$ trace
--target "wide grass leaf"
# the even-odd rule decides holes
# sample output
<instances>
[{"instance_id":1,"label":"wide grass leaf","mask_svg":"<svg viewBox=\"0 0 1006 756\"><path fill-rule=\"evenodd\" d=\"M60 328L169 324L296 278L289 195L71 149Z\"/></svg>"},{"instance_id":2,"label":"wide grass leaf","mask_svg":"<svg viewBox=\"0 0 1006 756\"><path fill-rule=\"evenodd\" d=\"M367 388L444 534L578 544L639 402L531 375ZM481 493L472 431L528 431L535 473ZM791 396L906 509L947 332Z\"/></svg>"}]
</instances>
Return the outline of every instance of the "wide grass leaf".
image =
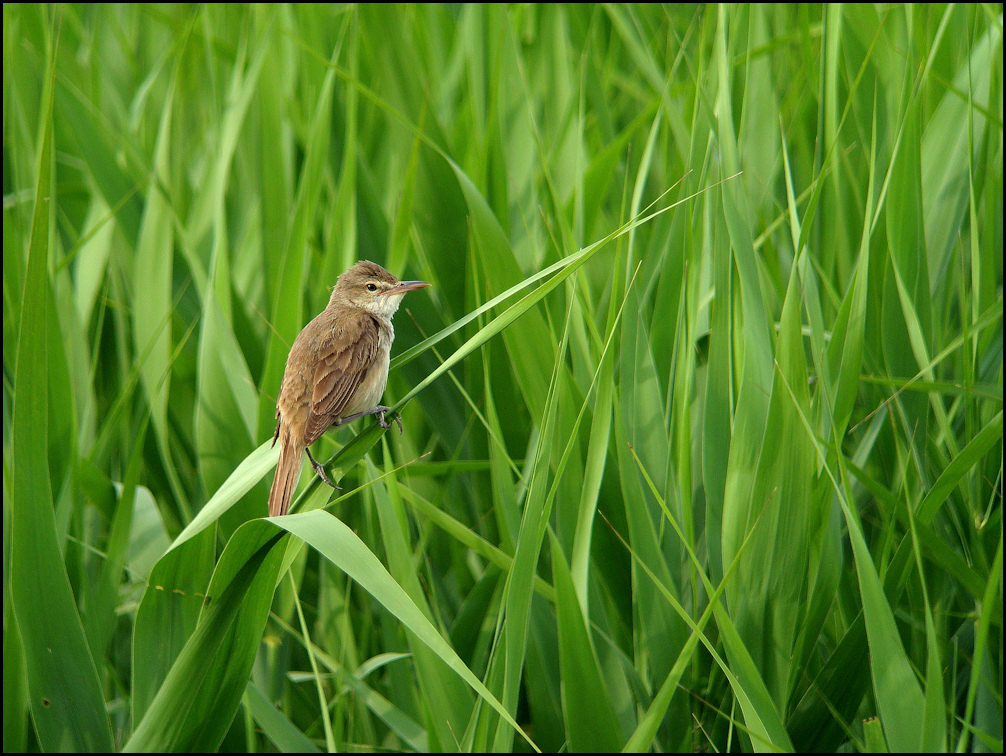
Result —
<instances>
[{"instance_id":1,"label":"wide grass leaf","mask_svg":"<svg viewBox=\"0 0 1006 756\"><path fill-rule=\"evenodd\" d=\"M50 326L51 296L47 279L47 263L55 238L51 233L55 204L52 200L54 167L53 124L53 90L56 73L55 56L49 65L41 118L42 128L37 164L37 180L17 342L11 427L10 591L27 677L27 700L39 744L47 751L112 751L112 738L99 679L69 581L59 544L48 458L47 330Z\"/></svg>"},{"instance_id":2,"label":"wide grass leaf","mask_svg":"<svg viewBox=\"0 0 1006 756\"><path fill-rule=\"evenodd\" d=\"M179 654L196 626L204 596L212 575L215 544L213 524L261 480L275 462L278 452L267 442L246 457L176 539L152 569L134 622L132 678L132 712L134 723L141 720ZM265 500L261 509L265 514Z\"/></svg>"},{"instance_id":3,"label":"wide grass leaf","mask_svg":"<svg viewBox=\"0 0 1006 756\"><path fill-rule=\"evenodd\" d=\"M257 652L286 550L284 537L263 521L255 521L237 531L221 555L205 597L197 626L176 659L124 749L129 752L171 752L186 751L210 753L217 750L237 711Z\"/></svg>"},{"instance_id":4,"label":"wide grass leaf","mask_svg":"<svg viewBox=\"0 0 1006 756\"><path fill-rule=\"evenodd\" d=\"M342 522L325 511L312 511L275 518L271 521L299 538L342 570L395 616L500 715L503 720L533 746L533 742L523 731L497 699L463 662L450 645L364 543Z\"/></svg>"},{"instance_id":5,"label":"wide grass leaf","mask_svg":"<svg viewBox=\"0 0 1006 756\"><path fill-rule=\"evenodd\" d=\"M556 617L558 628L563 713L570 738L568 751L588 753L616 752L620 750L625 738L619 725L597 657L564 554L554 535L550 535L553 578L556 591Z\"/></svg>"},{"instance_id":6,"label":"wide grass leaf","mask_svg":"<svg viewBox=\"0 0 1006 756\"><path fill-rule=\"evenodd\" d=\"M893 752L918 752L923 748L923 732L918 726L920 713L925 712L925 699L900 637L892 609L886 597L859 526L846 508L846 519L852 542L870 650L870 666L881 723Z\"/></svg>"}]
</instances>

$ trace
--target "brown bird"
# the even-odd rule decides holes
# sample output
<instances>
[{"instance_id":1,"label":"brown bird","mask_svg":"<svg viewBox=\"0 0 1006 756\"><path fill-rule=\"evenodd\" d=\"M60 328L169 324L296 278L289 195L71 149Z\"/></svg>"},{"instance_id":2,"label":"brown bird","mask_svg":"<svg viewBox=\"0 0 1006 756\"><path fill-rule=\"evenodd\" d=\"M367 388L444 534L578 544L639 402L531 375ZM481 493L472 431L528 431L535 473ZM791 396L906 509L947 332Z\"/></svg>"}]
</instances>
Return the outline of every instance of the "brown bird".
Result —
<instances>
[{"instance_id":1,"label":"brown bird","mask_svg":"<svg viewBox=\"0 0 1006 756\"><path fill-rule=\"evenodd\" d=\"M277 402L277 423L273 443L280 442L281 450L269 498L269 516L286 515L301 470L302 452L306 451L313 469L329 486L337 487L328 478L322 466L313 458L308 447L328 429L371 414L376 415L382 428L390 427L383 417L390 407L378 404L387 382L391 346L394 336L392 319L405 293L431 285L424 281L401 281L381 266L369 261L360 261L339 277L326 308L299 333L290 350Z\"/></svg>"}]
</instances>

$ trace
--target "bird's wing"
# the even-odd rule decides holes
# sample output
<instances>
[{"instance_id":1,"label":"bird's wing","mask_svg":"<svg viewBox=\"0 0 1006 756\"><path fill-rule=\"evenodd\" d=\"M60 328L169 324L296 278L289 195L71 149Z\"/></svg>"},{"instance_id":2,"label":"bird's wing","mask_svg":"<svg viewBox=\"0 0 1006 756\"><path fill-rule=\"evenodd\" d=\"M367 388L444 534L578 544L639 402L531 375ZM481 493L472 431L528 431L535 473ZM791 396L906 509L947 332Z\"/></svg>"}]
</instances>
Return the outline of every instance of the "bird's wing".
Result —
<instances>
[{"instance_id":1,"label":"bird's wing","mask_svg":"<svg viewBox=\"0 0 1006 756\"><path fill-rule=\"evenodd\" d=\"M314 378L310 416L306 427L305 442L310 445L335 422L341 417L361 382L379 354L378 344L379 326L372 316L365 313L354 313L339 319L339 328L320 345Z\"/></svg>"}]
</instances>

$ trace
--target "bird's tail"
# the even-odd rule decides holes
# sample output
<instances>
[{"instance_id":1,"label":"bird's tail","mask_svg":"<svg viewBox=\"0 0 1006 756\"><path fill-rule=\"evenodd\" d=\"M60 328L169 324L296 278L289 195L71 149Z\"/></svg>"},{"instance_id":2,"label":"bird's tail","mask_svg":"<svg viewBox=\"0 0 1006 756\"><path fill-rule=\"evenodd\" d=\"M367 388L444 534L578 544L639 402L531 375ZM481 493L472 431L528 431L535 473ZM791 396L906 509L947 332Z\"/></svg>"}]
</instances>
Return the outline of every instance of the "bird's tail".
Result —
<instances>
[{"instance_id":1,"label":"bird's tail","mask_svg":"<svg viewBox=\"0 0 1006 756\"><path fill-rule=\"evenodd\" d=\"M294 490L297 484L302 464L302 455L304 447L293 440L288 434L284 432L281 442L281 451L269 497L269 517L285 515L288 511Z\"/></svg>"}]
</instances>

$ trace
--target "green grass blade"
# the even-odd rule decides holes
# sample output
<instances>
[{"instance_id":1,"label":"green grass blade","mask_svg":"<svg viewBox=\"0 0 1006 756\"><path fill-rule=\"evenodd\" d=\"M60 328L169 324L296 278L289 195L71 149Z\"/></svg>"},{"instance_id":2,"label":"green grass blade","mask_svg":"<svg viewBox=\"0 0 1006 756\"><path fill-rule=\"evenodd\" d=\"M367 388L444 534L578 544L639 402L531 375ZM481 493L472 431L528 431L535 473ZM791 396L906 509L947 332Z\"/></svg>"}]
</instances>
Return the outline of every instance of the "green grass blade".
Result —
<instances>
[{"instance_id":1,"label":"green grass blade","mask_svg":"<svg viewBox=\"0 0 1006 756\"><path fill-rule=\"evenodd\" d=\"M965 218L969 199L967 191L958 191L967 181L966 173L971 163L969 152L983 145L990 119L970 102L989 103L992 92L991 87L997 60L1002 61L1002 26L1000 13L999 23L991 24L979 38L971 42L970 54L953 74L952 86L944 93L923 134L921 148L921 167L922 203L926 210L924 217L930 286L943 279L951 262L951 253L961 225ZM1000 142L1002 138L1001 100L997 129Z\"/></svg>"},{"instance_id":2,"label":"green grass blade","mask_svg":"<svg viewBox=\"0 0 1006 756\"><path fill-rule=\"evenodd\" d=\"M947 751L947 737L946 718L943 710L944 692L938 636L932 614L932 609L923 571L921 548L913 523L910 519L910 524L916 564L921 580L925 614L926 649L927 653L925 689L925 707L922 720L922 731L921 747L924 752L938 753Z\"/></svg>"},{"instance_id":3,"label":"green grass blade","mask_svg":"<svg viewBox=\"0 0 1006 756\"><path fill-rule=\"evenodd\" d=\"M919 752L923 745L922 734L917 728L919 712L925 712L925 699L901 641L890 605L887 601L858 524L850 514L847 507L843 507L852 542L870 649L870 665L881 722L888 742L894 752Z\"/></svg>"},{"instance_id":4,"label":"green grass blade","mask_svg":"<svg viewBox=\"0 0 1006 756\"><path fill-rule=\"evenodd\" d=\"M151 570L146 588L135 616L132 643L132 682L131 711L134 725L142 721L176 660L194 630L213 569L214 537L213 531L204 531L199 536L188 538L184 544L167 552Z\"/></svg>"},{"instance_id":5,"label":"green grass blade","mask_svg":"<svg viewBox=\"0 0 1006 756\"><path fill-rule=\"evenodd\" d=\"M925 711L925 698L907 655L896 624L893 612L870 554L858 515L849 505L848 485L842 457L838 457L840 478L828 470L839 499L852 545L857 581L863 604L863 612L870 652L870 669L881 723L891 749L897 752L917 752L922 747L922 735L917 726L919 712ZM795 397L794 401L810 443L814 445L820 460L824 462L824 453Z\"/></svg>"},{"instance_id":6,"label":"green grass blade","mask_svg":"<svg viewBox=\"0 0 1006 756\"><path fill-rule=\"evenodd\" d=\"M303 290L305 274L305 261L304 250L307 240L309 221L317 210L331 138L329 119L336 77L334 67L329 66L322 82L312 114L310 134L289 228L280 263L275 265L277 282L273 294L269 319L274 335L270 338L261 380L262 386L279 387L291 343L306 322L303 317ZM258 417L258 438L272 432L275 424L275 399L268 394L260 397ZM338 58L342 45L337 45L332 54L332 65Z\"/></svg>"},{"instance_id":7,"label":"green grass blade","mask_svg":"<svg viewBox=\"0 0 1006 756\"><path fill-rule=\"evenodd\" d=\"M320 749L275 708L254 684L249 683L245 690L243 703L269 740L276 745L281 753L321 753Z\"/></svg>"},{"instance_id":8,"label":"green grass blade","mask_svg":"<svg viewBox=\"0 0 1006 756\"><path fill-rule=\"evenodd\" d=\"M135 269L132 284L132 297L143 304L133 312L133 340L136 353L146 355L139 367L141 383L149 405L152 424L164 466L181 505L183 514L188 511L188 502L181 494L184 490L176 475L169 442L168 409L171 378L172 346L172 284L175 234L171 203L167 193L172 185L169 168L172 133L172 104L169 96L161 114L153 163L136 250Z\"/></svg>"},{"instance_id":9,"label":"green grass blade","mask_svg":"<svg viewBox=\"0 0 1006 756\"><path fill-rule=\"evenodd\" d=\"M438 737L430 744L442 749L453 746L472 718L472 699L461 679L442 663L437 654L418 638L409 637L417 676L424 700L432 711L436 713L434 727ZM386 470L385 485L371 486L390 574L431 622L434 618L415 568L413 554L407 539L408 531L404 532L402 504L394 468ZM368 477L377 478L377 470L368 462ZM390 467L391 461L386 459L386 467Z\"/></svg>"},{"instance_id":10,"label":"green grass blade","mask_svg":"<svg viewBox=\"0 0 1006 756\"><path fill-rule=\"evenodd\" d=\"M969 737L973 735L983 740L984 746L994 745L998 734L998 742L1002 744L1002 735L995 732L995 706L990 704L996 695L989 685L988 675L991 652L989 640L993 620L998 618L1002 592L1003 540L1000 535L989 578L980 606L974 656L978 663L973 664L968 684L964 723L957 746L958 751L964 751ZM972 726L972 717L976 710L976 702L979 698L980 690L982 704Z\"/></svg>"},{"instance_id":11,"label":"green grass blade","mask_svg":"<svg viewBox=\"0 0 1006 756\"><path fill-rule=\"evenodd\" d=\"M53 90L56 74L57 27L47 71L47 85L43 96L37 165L37 178L20 316L14 377L15 394L11 414L10 592L27 675L28 704L39 745L50 751L112 751L112 738L96 667L89 649L57 539L57 527L47 448L48 408L47 348L52 302L46 274L50 250L55 241L52 231L54 212Z\"/></svg>"},{"instance_id":12,"label":"green grass blade","mask_svg":"<svg viewBox=\"0 0 1006 756\"><path fill-rule=\"evenodd\" d=\"M550 534L554 584L556 588L556 601L563 708L567 730L571 735L569 746L570 752L614 752L620 750L624 740L584 619L583 611L578 601L570 572L560 546L554 536Z\"/></svg>"},{"instance_id":13,"label":"green grass blade","mask_svg":"<svg viewBox=\"0 0 1006 756\"><path fill-rule=\"evenodd\" d=\"M533 741L529 738L497 699L457 656L452 648L363 542L342 522L324 512L314 511L274 518L272 522L298 537L346 573L404 624L488 704L497 711L503 720L534 747Z\"/></svg>"},{"instance_id":14,"label":"green grass blade","mask_svg":"<svg viewBox=\"0 0 1006 756\"><path fill-rule=\"evenodd\" d=\"M217 750L237 711L257 652L286 550L286 540L265 522L256 521L235 533L221 557L207 591L197 626L176 659L123 749L128 752L183 751L212 752Z\"/></svg>"}]
</instances>

